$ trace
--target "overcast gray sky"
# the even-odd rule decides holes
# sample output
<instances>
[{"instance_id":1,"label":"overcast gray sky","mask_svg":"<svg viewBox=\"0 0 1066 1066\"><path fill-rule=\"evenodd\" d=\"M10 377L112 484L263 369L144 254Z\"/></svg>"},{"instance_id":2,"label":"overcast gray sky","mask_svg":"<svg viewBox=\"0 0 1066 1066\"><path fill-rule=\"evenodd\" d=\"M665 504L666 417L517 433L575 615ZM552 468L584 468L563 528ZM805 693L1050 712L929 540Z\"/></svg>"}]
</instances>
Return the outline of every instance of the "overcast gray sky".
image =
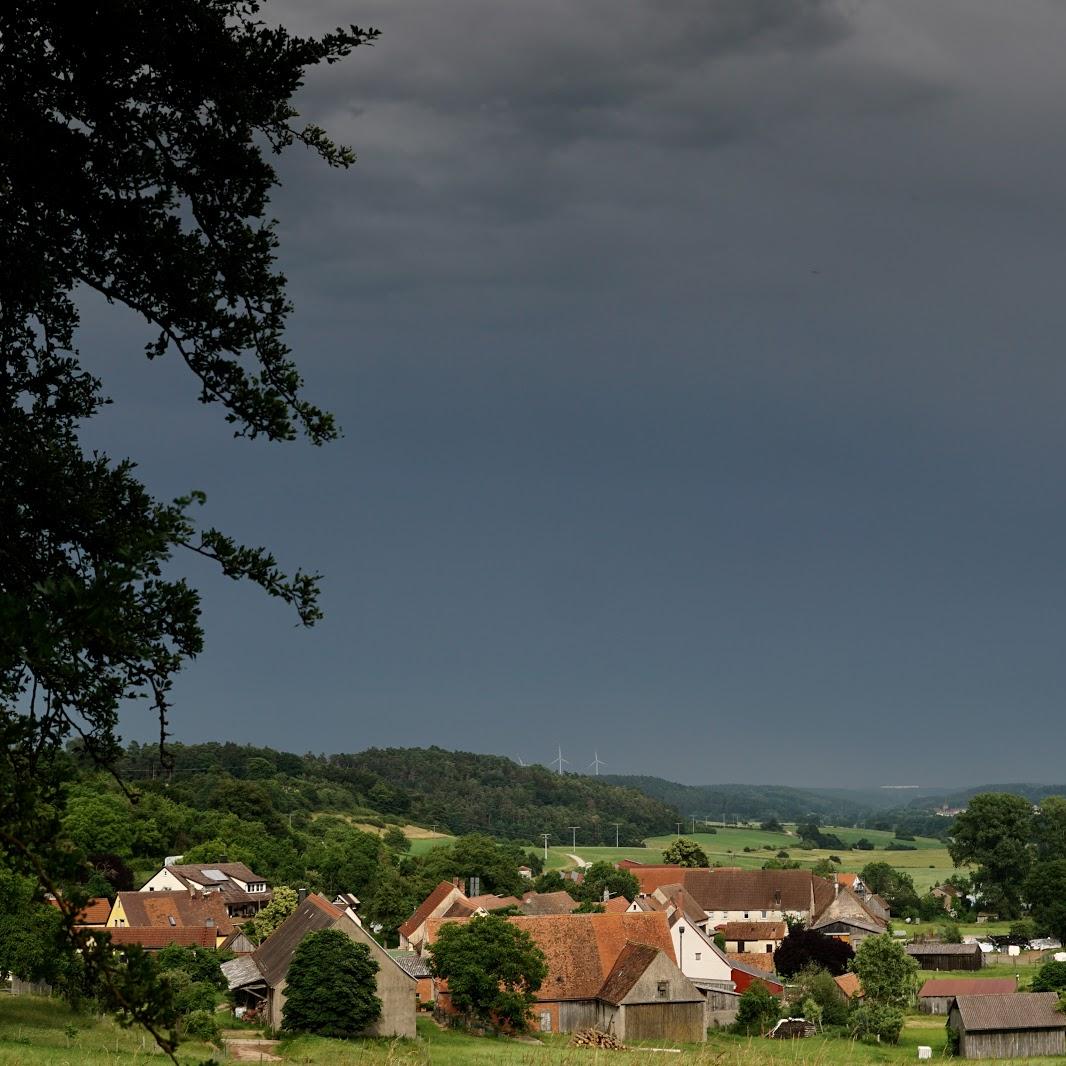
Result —
<instances>
[{"instance_id":1,"label":"overcast gray sky","mask_svg":"<svg viewBox=\"0 0 1066 1066\"><path fill-rule=\"evenodd\" d=\"M173 727L179 740L234 739L304 752L434 744L547 761L560 743L577 770L598 750L612 772L646 772L695 783L742 781L827 785L1062 780L1066 513L1064 363L1066 7L1060 0L546 0L542 3L292 0L267 12L308 33L352 21L384 30L380 44L314 76L299 100L303 113L358 150L354 171L331 172L299 152L284 158L275 204L296 311L291 333L312 397L335 410L347 436L323 450L232 441L218 410L198 407L193 382L175 365L143 364L141 328L109 308L89 305L81 345L117 400L87 438L138 460L151 487L163 496L203 487L210 521L326 574L324 624L301 632L281 605L201 571L209 648L179 682ZM126 736L148 740L153 731L139 711L125 717Z\"/></svg>"}]
</instances>

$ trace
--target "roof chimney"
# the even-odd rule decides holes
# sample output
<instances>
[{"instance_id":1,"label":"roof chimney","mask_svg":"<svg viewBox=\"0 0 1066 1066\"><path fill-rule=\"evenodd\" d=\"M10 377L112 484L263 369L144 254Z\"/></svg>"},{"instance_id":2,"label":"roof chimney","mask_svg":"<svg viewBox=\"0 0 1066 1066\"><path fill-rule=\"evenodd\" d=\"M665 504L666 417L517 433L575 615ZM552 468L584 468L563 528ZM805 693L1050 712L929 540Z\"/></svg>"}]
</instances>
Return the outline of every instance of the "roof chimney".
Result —
<instances>
[{"instance_id":1,"label":"roof chimney","mask_svg":"<svg viewBox=\"0 0 1066 1066\"><path fill-rule=\"evenodd\" d=\"M298 903L302 903L307 898L308 892L307 888L302 888L298 890Z\"/></svg>"}]
</instances>

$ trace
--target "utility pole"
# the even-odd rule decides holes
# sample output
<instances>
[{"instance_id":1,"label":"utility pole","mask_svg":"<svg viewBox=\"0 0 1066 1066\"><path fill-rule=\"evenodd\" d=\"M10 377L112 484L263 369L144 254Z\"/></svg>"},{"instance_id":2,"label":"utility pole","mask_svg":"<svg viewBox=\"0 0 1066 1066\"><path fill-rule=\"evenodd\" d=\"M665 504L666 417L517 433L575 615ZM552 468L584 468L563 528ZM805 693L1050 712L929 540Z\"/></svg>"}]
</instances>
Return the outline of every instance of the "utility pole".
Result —
<instances>
[{"instance_id":1,"label":"utility pole","mask_svg":"<svg viewBox=\"0 0 1066 1066\"><path fill-rule=\"evenodd\" d=\"M691 831L692 835L695 835L695 831L696 817L695 815L691 815Z\"/></svg>"},{"instance_id":2,"label":"utility pole","mask_svg":"<svg viewBox=\"0 0 1066 1066\"><path fill-rule=\"evenodd\" d=\"M621 823L610 823L615 827L616 831L616 850L619 846L619 830Z\"/></svg>"},{"instance_id":3,"label":"utility pole","mask_svg":"<svg viewBox=\"0 0 1066 1066\"><path fill-rule=\"evenodd\" d=\"M548 833L544 833L540 835L542 835L544 843L544 859L546 864L548 858L548 841L550 834Z\"/></svg>"},{"instance_id":4,"label":"utility pole","mask_svg":"<svg viewBox=\"0 0 1066 1066\"><path fill-rule=\"evenodd\" d=\"M577 830L582 827L576 826L571 826L567 827L572 831L572 846L576 851L576 834Z\"/></svg>"},{"instance_id":5,"label":"utility pole","mask_svg":"<svg viewBox=\"0 0 1066 1066\"><path fill-rule=\"evenodd\" d=\"M680 839L681 831L681 827L683 822L679 821L675 823L677 828L676 834Z\"/></svg>"}]
</instances>

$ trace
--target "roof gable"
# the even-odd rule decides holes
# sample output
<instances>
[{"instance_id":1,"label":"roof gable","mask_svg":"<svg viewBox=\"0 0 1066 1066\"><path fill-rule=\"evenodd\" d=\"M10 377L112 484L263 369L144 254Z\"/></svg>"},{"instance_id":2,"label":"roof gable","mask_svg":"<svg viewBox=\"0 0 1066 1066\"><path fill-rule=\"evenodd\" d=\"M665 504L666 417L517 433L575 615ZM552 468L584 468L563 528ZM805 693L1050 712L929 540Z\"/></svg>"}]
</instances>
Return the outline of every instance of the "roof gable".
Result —
<instances>
[{"instance_id":1,"label":"roof gable","mask_svg":"<svg viewBox=\"0 0 1066 1066\"><path fill-rule=\"evenodd\" d=\"M619 955L607 976L599 993L599 998L616 1005L620 1004L659 955L659 950L648 945L627 943Z\"/></svg>"},{"instance_id":2,"label":"roof gable","mask_svg":"<svg viewBox=\"0 0 1066 1066\"><path fill-rule=\"evenodd\" d=\"M400 926L399 933L407 939L420 928L447 900L453 894L458 898L466 899L463 893L455 885L442 880L416 909L409 919Z\"/></svg>"},{"instance_id":3,"label":"roof gable","mask_svg":"<svg viewBox=\"0 0 1066 1066\"><path fill-rule=\"evenodd\" d=\"M338 919L340 912L321 896L310 895L298 904L294 912L257 948L252 957L267 983L273 987L277 985L287 972L293 954L298 946L308 934L330 928Z\"/></svg>"}]
</instances>

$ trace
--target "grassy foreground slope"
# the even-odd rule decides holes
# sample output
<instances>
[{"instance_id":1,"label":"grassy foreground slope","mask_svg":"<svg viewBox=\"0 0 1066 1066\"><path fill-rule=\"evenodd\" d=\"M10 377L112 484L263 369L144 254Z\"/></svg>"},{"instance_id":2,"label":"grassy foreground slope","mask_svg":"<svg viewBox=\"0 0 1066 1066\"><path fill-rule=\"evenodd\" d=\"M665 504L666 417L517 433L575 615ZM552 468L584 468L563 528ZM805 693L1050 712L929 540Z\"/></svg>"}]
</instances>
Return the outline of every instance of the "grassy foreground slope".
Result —
<instances>
[{"instance_id":1,"label":"grassy foreground slope","mask_svg":"<svg viewBox=\"0 0 1066 1066\"><path fill-rule=\"evenodd\" d=\"M4 994L0 996L0 1066L64 1066L122 1066L152 1063L157 1066L168 1061L158 1050L152 1039L140 1029L124 1029L112 1021L75 1013L61 1000L35 997L14 997ZM177 1058L183 1066L201 1063L218 1056L218 1050L206 1044L190 1041L181 1045Z\"/></svg>"}]
</instances>

